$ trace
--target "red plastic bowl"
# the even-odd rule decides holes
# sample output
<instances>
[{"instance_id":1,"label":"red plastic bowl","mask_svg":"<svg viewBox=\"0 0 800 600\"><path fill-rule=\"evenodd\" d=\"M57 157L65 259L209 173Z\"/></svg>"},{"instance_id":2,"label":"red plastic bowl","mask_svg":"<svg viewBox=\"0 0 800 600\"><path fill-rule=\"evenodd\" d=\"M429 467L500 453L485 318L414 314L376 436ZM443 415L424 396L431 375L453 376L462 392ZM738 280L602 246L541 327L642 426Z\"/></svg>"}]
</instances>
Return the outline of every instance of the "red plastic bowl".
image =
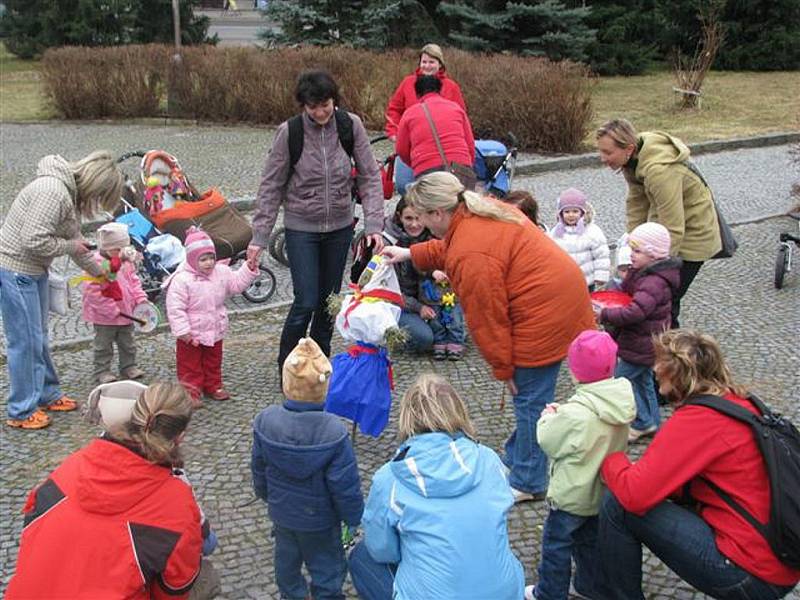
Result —
<instances>
[{"instance_id":1,"label":"red plastic bowl","mask_svg":"<svg viewBox=\"0 0 800 600\"><path fill-rule=\"evenodd\" d=\"M593 303L597 304L604 308L616 308L628 306L632 301L632 297L627 293L617 290L598 290L600 291L591 292L590 296Z\"/></svg>"}]
</instances>

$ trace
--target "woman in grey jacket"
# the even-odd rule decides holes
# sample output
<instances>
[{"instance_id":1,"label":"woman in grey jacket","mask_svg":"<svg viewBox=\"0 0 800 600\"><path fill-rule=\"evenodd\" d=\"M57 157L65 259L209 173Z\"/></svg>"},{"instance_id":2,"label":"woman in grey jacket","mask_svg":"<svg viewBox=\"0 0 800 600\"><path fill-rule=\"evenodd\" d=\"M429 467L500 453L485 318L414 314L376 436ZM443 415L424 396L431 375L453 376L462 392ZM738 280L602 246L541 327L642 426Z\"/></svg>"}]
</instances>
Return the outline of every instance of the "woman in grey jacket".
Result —
<instances>
[{"instance_id":1,"label":"woman in grey jacket","mask_svg":"<svg viewBox=\"0 0 800 600\"><path fill-rule=\"evenodd\" d=\"M40 429L49 425L50 419L42 409L52 411L70 411L76 408L75 402L63 395L49 352L47 316L49 308L48 268L55 257L67 254L84 270L95 276L103 275L103 269L93 260L92 253L80 233L80 216L88 217L99 209L110 210L119 202L124 181L111 153L98 151L76 162L69 162L57 154L45 157L38 164L36 178L17 195L0 230L0 307L7 344L7 356L10 387L7 409L9 426L26 429Z\"/></svg>"},{"instance_id":2,"label":"woman in grey jacket","mask_svg":"<svg viewBox=\"0 0 800 600\"><path fill-rule=\"evenodd\" d=\"M289 260L295 299L286 318L281 338L278 360L280 371L287 356L311 326L309 334L319 345L325 354L329 355L333 326L325 305L328 295L339 290L353 233L352 167L355 162L355 179L362 200L367 238L376 253L382 249L383 197L379 170L362 123L356 115L338 110L339 96L337 84L325 70L303 72L298 79L295 96L302 109L301 115L283 123L278 128L264 168L256 200L256 209L253 221L253 239L248 249L248 260L255 263L265 247L278 215L279 208L283 206L286 231L286 249ZM346 131L352 135L352 159L340 136ZM298 156L292 157L292 146L302 149ZM342 125L343 117L349 117L350 126Z\"/></svg>"}]
</instances>

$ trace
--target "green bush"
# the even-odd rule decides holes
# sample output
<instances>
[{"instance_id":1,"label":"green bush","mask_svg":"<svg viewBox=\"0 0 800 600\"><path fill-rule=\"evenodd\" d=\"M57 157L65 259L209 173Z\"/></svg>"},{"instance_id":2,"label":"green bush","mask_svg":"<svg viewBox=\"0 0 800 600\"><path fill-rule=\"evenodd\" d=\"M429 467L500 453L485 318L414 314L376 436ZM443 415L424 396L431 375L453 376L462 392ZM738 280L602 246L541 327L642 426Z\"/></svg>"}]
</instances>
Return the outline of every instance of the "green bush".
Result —
<instances>
[{"instance_id":1,"label":"green bush","mask_svg":"<svg viewBox=\"0 0 800 600\"><path fill-rule=\"evenodd\" d=\"M419 51L410 49L378 53L339 46L288 48L268 50L203 46L184 48L180 68L170 71L171 47L152 45L102 49L76 48L52 49L45 54L42 67L47 92L59 111L68 118L137 117L158 115L166 97L167 82L172 82L171 96L180 108L181 116L209 121L278 124L299 111L292 94L298 73L310 67L328 68L340 85L344 106L361 117L369 129L383 130L385 109L389 98L402 78L414 70ZM475 54L447 49L448 72L461 86L476 135L501 139L511 132L517 137L522 148L554 152L577 151L586 134L591 114L589 73L587 67L566 61L556 63L542 58Z\"/></svg>"}]
</instances>

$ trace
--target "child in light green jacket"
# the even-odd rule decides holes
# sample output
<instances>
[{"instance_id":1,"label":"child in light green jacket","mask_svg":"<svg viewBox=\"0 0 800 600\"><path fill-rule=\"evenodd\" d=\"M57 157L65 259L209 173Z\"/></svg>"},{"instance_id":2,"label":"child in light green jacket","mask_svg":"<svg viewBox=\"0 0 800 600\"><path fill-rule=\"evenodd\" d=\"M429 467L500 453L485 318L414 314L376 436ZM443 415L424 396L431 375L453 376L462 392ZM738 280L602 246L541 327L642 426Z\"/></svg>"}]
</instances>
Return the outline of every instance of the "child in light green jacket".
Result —
<instances>
[{"instance_id":1,"label":"child in light green jacket","mask_svg":"<svg viewBox=\"0 0 800 600\"><path fill-rule=\"evenodd\" d=\"M546 496L550 510L545 523L537 584L526 587L525 598L543 600L567 599L570 592L571 560L575 559L576 569L573 594L592 597L595 564L594 549L597 536L597 518L602 492L599 470L603 460L609 453L626 450L630 422L635 418L636 410L632 387L627 379L613 377L617 356L617 345L607 333L594 330L582 331L568 349L568 365L578 384L574 394L566 404L548 404L537 424L537 440L550 460L550 481Z\"/></svg>"}]
</instances>

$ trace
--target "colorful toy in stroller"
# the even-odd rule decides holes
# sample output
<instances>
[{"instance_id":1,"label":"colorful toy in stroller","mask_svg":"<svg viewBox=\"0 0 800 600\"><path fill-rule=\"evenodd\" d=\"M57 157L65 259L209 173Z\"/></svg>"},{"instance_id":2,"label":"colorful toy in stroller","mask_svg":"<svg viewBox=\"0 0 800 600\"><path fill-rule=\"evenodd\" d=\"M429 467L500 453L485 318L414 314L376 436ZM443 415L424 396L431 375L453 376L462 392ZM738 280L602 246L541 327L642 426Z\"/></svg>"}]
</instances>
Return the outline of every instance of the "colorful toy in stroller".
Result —
<instances>
[{"instance_id":1,"label":"colorful toy in stroller","mask_svg":"<svg viewBox=\"0 0 800 600\"><path fill-rule=\"evenodd\" d=\"M140 183L135 185L128 175L122 201L123 207L114 219L128 226L132 244L143 256L138 272L144 288L151 301L159 296L163 280L171 274L184 259L185 255L182 243L189 227L197 226L205 230L214 241L218 260L228 260L234 265L245 260L247 246L252 236L252 231L246 219L214 188L201 195L190 183L174 156L159 150L147 152L132 152L122 155L116 162L121 163L133 157L141 157L140 170ZM276 281L275 274L265 266L259 265L260 274L243 295L249 302L260 303L267 301L275 293Z\"/></svg>"}]
</instances>

